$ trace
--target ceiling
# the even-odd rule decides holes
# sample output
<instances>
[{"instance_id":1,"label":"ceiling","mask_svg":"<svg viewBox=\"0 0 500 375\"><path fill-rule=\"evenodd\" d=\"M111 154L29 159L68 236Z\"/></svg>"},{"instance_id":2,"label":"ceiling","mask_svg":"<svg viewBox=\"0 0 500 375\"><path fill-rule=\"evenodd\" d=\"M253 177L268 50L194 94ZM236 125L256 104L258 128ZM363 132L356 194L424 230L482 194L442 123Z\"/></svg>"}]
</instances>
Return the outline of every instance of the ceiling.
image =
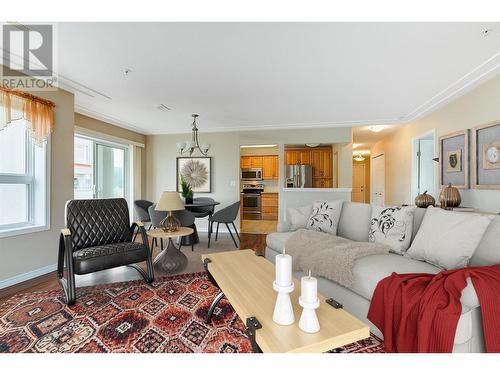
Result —
<instances>
[{"instance_id":1,"label":"ceiling","mask_svg":"<svg viewBox=\"0 0 500 375\"><path fill-rule=\"evenodd\" d=\"M487 79L500 73L500 23L60 23L58 27L58 68L60 85L75 93L75 105L78 112L147 134L190 132L191 113L199 113L198 124L200 131L248 130L274 128L351 126L375 124L401 124L422 116ZM161 103L172 109L163 111L155 108ZM491 29L486 38L481 31L485 29ZM131 69L125 76L124 69Z\"/></svg>"}]
</instances>

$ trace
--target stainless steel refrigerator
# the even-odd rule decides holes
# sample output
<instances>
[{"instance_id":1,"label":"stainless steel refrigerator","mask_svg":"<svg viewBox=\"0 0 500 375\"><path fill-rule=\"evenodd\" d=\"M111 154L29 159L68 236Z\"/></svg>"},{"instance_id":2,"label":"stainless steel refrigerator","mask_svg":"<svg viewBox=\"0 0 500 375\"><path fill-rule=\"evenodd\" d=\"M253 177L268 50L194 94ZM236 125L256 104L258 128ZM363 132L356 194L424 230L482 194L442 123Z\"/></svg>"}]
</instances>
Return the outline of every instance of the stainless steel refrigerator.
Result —
<instances>
[{"instance_id":1,"label":"stainless steel refrigerator","mask_svg":"<svg viewBox=\"0 0 500 375\"><path fill-rule=\"evenodd\" d=\"M286 187L299 188L308 188L312 187L312 165L307 165L298 164L294 165L287 165L285 169L286 175Z\"/></svg>"}]
</instances>

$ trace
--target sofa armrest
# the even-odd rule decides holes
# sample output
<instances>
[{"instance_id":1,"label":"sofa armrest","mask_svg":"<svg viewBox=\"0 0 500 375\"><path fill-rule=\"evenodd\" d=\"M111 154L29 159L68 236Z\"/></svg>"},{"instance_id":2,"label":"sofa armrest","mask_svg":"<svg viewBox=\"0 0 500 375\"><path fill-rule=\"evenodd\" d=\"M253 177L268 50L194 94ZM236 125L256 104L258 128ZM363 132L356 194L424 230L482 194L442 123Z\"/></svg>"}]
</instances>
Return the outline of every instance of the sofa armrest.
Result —
<instances>
[{"instance_id":1,"label":"sofa armrest","mask_svg":"<svg viewBox=\"0 0 500 375\"><path fill-rule=\"evenodd\" d=\"M280 232L289 232L291 227L291 223L289 222L283 221L279 221L277 227L277 231Z\"/></svg>"},{"instance_id":2,"label":"sofa armrest","mask_svg":"<svg viewBox=\"0 0 500 375\"><path fill-rule=\"evenodd\" d=\"M460 300L462 304L462 314L468 311L480 306L478 298L472 282L470 277L468 278L467 279L467 286L463 289L461 298Z\"/></svg>"}]
</instances>

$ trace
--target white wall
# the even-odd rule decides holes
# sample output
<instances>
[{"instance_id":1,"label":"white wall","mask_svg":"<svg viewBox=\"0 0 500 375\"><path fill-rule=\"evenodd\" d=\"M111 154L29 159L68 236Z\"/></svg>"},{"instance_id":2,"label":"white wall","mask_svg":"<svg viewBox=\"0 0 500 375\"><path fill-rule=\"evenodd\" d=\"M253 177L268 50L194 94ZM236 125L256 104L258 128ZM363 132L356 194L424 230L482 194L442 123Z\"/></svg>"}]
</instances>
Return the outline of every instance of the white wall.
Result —
<instances>
[{"instance_id":1,"label":"white wall","mask_svg":"<svg viewBox=\"0 0 500 375\"><path fill-rule=\"evenodd\" d=\"M280 213L285 205L286 195L282 193L284 170L284 144L311 143L329 143L344 142L350 144L344 149L352 149L352 128L306 129L282 130L248 131L219 133L205 133L201 124L201 129L199 135L202 142L211 144L210 154L212 158L212 194L195 194L195 196L210 196L222 203L218 209L239 200L239 167L240 145L263 144L278 144L280 161L280 178L279 182L280 196ZM155 135L147 136L146 147L147 163L147 199L157 201L163 190L176 190L176 157L179 156L175 143L190 138L190 134L174 134L170 135ZM349 157L347 162L340 167L345 169L345 176L352 176L352 164ZM200 222L199 229L206 229L206 223ZM336 194L330 191L331 198L335 200ZM346 182L350 188L350 180Z\"/></svg>"},{"instance_id":2,"label":"white wall","mask_svg":"<svg viewBox=\"0 0 500 375\"><path fill-rule=\"evenodd\" d=\"M56 91L36 92L34 95L53 101L55 105L55 126L51 138L51 151L50 230L4 238L0 238L0 285L10 285L15 282L23 281L23 278L35 277L54 270L57 259L59 234L64 225L64 208L66 201L73 198L73 160L74 152L73 148L74 122L74 95L63 90ZM22 277L18 281L17 277Z\"/></svg>"},{"instance_id":3,"label":"white wall","mask_svg":"<svg viewBox=\"0 0 500 375\"><path fill-rule=\"evenodd\" d=\"M482 84L463 96L446 105L427 116L403 127L390 136L385 138L373 146L371 151L373 156L385 153L385 166L386 204L413 204L414 198L411 192L412 139L435 129L437 143L439 137L456 131L467 129L490 122L500 120L500 75ZM490 190L468 189L461 191L463 206L470 206L488 212L500 213L500 190ZM436 176L438 166L436 162Z\"/></svg>"}]
</instances>

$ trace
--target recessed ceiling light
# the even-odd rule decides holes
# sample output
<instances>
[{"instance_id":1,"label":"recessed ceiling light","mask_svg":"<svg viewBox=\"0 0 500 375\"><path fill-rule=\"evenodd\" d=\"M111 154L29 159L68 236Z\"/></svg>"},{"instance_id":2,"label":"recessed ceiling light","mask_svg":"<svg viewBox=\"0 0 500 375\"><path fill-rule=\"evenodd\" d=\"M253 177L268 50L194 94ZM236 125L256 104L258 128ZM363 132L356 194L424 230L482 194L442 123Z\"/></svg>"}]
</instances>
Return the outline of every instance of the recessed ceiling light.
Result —
<instances>
[{"instance_id":1,"label":"recessed ceiling light","mask_svg":"<svg viewBox=\"0 0 500 375\"><path fill-rule=\"evenodd\" d=\"M321 143L306 143L306 146L312 148L318 147L320 144Z\"/></svg>"},{"instance_id":2,"label":"recessed ceiling light","mask_svg":"<svg viewBox=\"0 0 500 375\"><path fill-rule=\"evenodd\" d=\"M164 111L169 111L172 109L168 107L163 104L159 104L156 108L159 110Z\"/></svg>"},{"instance_id":3,"label":"recessed ceiling light","mask_svg":"<svg viewBox=\"0 0 500 375\"><path fill-rule=\"evenodd\" d=\"M373 132L376 133L380 132L386 128L388 126L384 125L376 125L374 126L369 126L368 129Z\"/></svg>"}]
</instances>

